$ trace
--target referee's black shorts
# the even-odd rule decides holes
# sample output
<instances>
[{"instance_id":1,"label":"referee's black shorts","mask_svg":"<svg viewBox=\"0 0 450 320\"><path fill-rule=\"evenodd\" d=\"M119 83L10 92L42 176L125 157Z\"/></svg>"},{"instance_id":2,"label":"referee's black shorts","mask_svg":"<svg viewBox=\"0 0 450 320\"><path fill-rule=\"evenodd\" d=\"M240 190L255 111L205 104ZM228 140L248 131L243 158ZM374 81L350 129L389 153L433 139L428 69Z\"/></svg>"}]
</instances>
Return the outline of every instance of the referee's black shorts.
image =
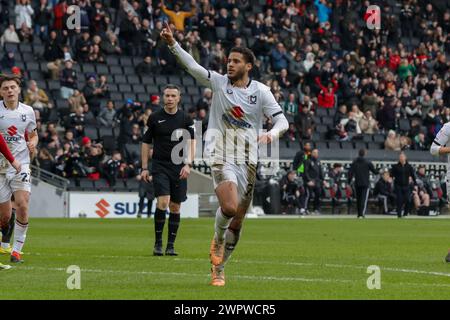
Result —
<instances>
[{"instance_id":1,"label":"referee's black shorts","mask_svg":"<svg viewBox=\"0 0 450 320\"><path fill-rule=\"evenodd\" d=\"M170 202L179 203L184 202L187 198L187 179L182 180L179 178L181 169L183 168L183 165L175 165L169 162L166 162L154 159L152 162L152 167L153 185L156 197L170 195Z\"/></svg>"}]
</instances>

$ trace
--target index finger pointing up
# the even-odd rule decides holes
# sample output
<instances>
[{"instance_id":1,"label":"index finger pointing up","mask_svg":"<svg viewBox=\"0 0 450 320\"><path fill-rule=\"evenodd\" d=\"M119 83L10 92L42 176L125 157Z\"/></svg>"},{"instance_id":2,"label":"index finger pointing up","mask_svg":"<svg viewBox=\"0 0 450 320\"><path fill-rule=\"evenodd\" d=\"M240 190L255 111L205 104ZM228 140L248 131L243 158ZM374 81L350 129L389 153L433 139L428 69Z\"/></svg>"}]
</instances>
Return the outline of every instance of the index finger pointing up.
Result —
<instances>
[{"instance_id":1,"label":"index finger pointing up","mask_svg":"<svg viewBox=\"0 0 450 320\"><path fill-rule=\"evenodd\" d=\"M166 30L170 32L171 32L171 29L167 21L165 21L164 24L164 28L168 29Z\"/></svg>"}]
</instances>

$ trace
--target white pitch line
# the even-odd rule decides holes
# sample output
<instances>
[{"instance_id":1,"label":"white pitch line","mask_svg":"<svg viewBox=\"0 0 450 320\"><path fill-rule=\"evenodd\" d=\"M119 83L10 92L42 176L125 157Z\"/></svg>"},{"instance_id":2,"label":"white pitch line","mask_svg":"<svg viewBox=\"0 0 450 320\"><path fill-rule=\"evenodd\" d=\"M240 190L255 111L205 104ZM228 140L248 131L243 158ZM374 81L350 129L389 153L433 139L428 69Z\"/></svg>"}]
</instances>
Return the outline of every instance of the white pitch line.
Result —
<instances>
[{"instance_id":1,"label":"white pitch line","mask_svg":"<svg viewBox=\"0 0 450 320\"><path fill-rule=\"evenodd\" d=\"M277 265L294 266L314 266L323 267L338 268L367 269L368 266L351 265L335 264L323 263L325 264L315 263L291 262L277 262L273 261L253 260L245 260L236 259L229 261L232 263L259 264ZM411 269L400 268L386 267L380 266L381 271L387 271L403 273L420 274L437 276L450 277L450 273L438 272L434 271L430 271ZM117 256L97 255L93 255L92 258L123 259L134 259L138 258L145 259L154 258L149 256L148 257L142 256ZM171 260L180 261L188 261L195 262L193 261L204 262L209 262L209 259L195 258L174 258ZM44 254L34 252L36 253L29 253L30 255L45 256L51 255L49 256L69 257L71 256L78 257L78 255L72 254Z\"/></svg>"},{"instance_id":2,"label":"white pitch line","mask_svg":"<svg viewBox=\"0 0 450 320\"><path fill-rule=\"evenodd\" d=\"M294 281L315 283L313 282L326 283L362 283L358 280L334 279L313 278L295 277L284 277L262 276L252 276L235 274L228 277L231 278L253 281L271 281L290 282ZM109 270L95 269L85 269L81 268L81 272L96 273L108 273L132 275L149 275L172 276L195 277L209 279L209 274L201 274L177 272L166 272L144 271ZM417 283L388 283L389 285L402 286L417 286L450 288L450 284ZM61 271L65 272L66 268L57 268L31 267L22 266L17 269L33 270L56 271Z\"/></svg>"},{"instance_id":3,"label":"white pitch line","mask_svg":"<svg viewBox=\"0 0 450 320\"><path fill-rule=\"evenodd\" d=\"M263 281L283 281L318 282L329 282L334 283L336 282L347 283L360 282L354 280L332 279L311 278L295 277L284 277L262 276L256 276L238 275L230 275L229 278L234 278L250 280ZM209 274L182 273L172 272L137 271L113 270L91 269L85 269L81 268L81 272L100 273L108 273L133 275L159 275L176 276L193 277L197 277L208 278ZM66 271L66 268L56 268L34 267L22 267L21 265L20 269L32 270L55 271Z\"/></svg>"}]
</instances>

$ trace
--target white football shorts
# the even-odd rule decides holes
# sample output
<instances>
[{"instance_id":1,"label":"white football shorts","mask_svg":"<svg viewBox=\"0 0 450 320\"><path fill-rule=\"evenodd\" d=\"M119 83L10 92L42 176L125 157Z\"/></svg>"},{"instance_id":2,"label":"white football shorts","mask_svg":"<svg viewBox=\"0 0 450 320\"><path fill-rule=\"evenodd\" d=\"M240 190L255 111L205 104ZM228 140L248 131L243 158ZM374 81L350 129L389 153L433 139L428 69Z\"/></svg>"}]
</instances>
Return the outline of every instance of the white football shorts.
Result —
<instances>
[{"instance_id":1,"label":"white football shorts","mask_svg":"<svg viewBox=\"0 0 450 320\"><path fill-rule=\"evenodd\" d=\"M252 200L254 187L256 178L256 164L244 164L226 163L228 162L221 164L212 164L211 168L214 186L214 189L223 182L230 181L236 184L238 193L239 205L243 207L248 208Z\"/></svg>"},{"instance_id":2,"label":"white football shorts","mask_svg":"<svg viewBox=\"0 0 450 320\"><path fill-rule=\"evenodd\" d=\"M13 193L17 191L26 191L31 192L31 171L28 164L23 164L20 173L16 173L15 169L11 168L6 174L0 174L0 203L4 203L9 201Z\"/></svg>"}]
</instances>

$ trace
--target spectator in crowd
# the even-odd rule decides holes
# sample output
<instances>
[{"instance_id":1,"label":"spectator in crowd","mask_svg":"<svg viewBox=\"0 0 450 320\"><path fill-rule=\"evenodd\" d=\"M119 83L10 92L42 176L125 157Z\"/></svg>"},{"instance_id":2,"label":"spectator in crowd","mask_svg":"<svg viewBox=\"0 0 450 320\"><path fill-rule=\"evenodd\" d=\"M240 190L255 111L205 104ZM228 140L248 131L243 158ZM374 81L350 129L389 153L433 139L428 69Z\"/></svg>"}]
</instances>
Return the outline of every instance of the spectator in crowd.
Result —
<instances>
[{"instance_id":1,"label":"spectator in crowd","mask_svg":"<svg viewBox=\"0 0 450 320\"><path fill-rule=\"evenodd\" d=\"M433 195L433 191L430 180L426 173L426 169L424 165L419 165L417 168L416 182L419 189L423 189L429 196L431 200Z\"/></svg>"},{"instance_id":2,"label":"spectator in crowd","mask_svg":"<svg viewBox=\"0 0 450 320\"><path fill-rule=\"evenodd\" d=\"M160 96L158 95L151 95L150 100L150 105L147 107L151 109L153 113L156 112L162 108L160 104Z\"/></svg>"},{"instance_id":3,"label":"spectator in crowd","mask_svg":"<svg viewBox=\"0 0 450 320\"><path fill-rule=\"evenodd\" d=\"M290 124L289 122L289 127L287 131L285 133L283 137L286 143L286 145L288 148L292 145L293 146L297 146L298 144L290 144L300 140L299 139L298 133L295 125L292 121Z\"/></svg>"},{"instance_id":4,"label":"spectator in crowd","mask_svg":"<svg viewBox=\"0 0 450 320\"><path fill-rule=\"evenodd\" d=\"M75 45L75 59L80 62L89 62L89 55L92 43L90 37L90 35L88 31L84 31L82 34L81 38L78 39Z\"/></svg>"},{"instance_id":5,"label":"spectator in crowd","mask_svg":"<svg viewBox=\"0 0 450 320\"><path fill-rule=\"evenodd\" d=\"M280 43L277 44L276 48L271 51L272 67L273 72L279 72L283 69L287 69L288 67L288 58L284 44L280 42Z\"/></svg>"},{"instance_id":6,"label":"spectator in crowd","mask_svg":"<svg viewBox=\"0 0 450 320\"><path fill-rule=\"evenodd\" d=\"M47 95L44 90L38 87L36 81L31 80L27 89L25 95L24 103L31 106L34 110L39 110L44 120L47 121L50 107L51 109L53 105L49 103L49 99Z\"/></svg>"},{"instance_id":7,"label":"spectator in crowd","mask_svg":"<svg viewBox=\"0 0 450 320\"><path fill-rule=\"evenodd\" d=\"M332 169L331 167L328 173L329 181L325 183L325 187L329 189L332 203L332 214L334 215L339 205L339 200L343 197L343 193L347 190L342 190L340 186L341 182L343 178L343 168L342 164L338 163L334 163ZM350 211L350 204L348 207Z\"/></svg>"},{"instance_id":8,"label":"spectator in crowd","mask_svg":"<svg viewBox=\"0 0 450 320\"><path fill-rule=\"evenodd\" d=\"M146 56L143 61L138 64L135 69L137 74L141 76L151 76L156 73L159 73L158 67L156 63L154 63L151 57L152 56Z\"/></svg>"},{"instance_id":9,"label":"spectator in crowd","mask_svg":"<svg viewBox=\"0 0 450 320\"><path fill-rule=\"evenodd\" d=\"M0 62L1 69L8 73L9 73L11 69L15 66L16 62L15 59L15 55L13 51L6 51Z\"/></svg>"},{"instance_id":10,"label":"spectator in crowd","mask_svg":"<svg viewBox=\"0 0 450 320\"><path fill-rule=\"evenodd\" d=\"M44 56L45 60L50 61L54 61L58 59L63 59L64 55L60 41L60 39L58 39L58 35L56 31L52 30L50 33L49 39L46 42L43 56Z\"/></svg>"},{"instance_id":11,"label":"spectator in crowd","mask_svg":"<svg viewBox=\"0 0 450 320\"><path fill-rule=\"evenodd\" d=\"M75 89L73 94L68 100L68 101L70 108L70 112L73 113L81 106L83 107L87 102L85 98L83 93L76 89Z\"/></svg>"},{"instance_id":12,"label":"spectator in crowd","mask_svg":"<svg viewBox=\"0 0 450 320\"><path fill-rule=\"evenodd\" d=\"M49 27L52 16L50 7L47 0L40 0L38 5L34 9L35 16L34 19L35 24L34 29L34 34L39 37L43 41L47 40L48 35Z\"/></svg>"},{"instance_id":13,"label":"spectator in crowd","mask_svg":"<svg viewBox=\"0 0 450 320\"><path fill-rule=\"evenodd\" d=\"M98 120L100 125L107 127L114 127L116 124L116 114L115 105L113 101L109 100L106 105L106 107L102 108L98 116Z\"/></svg>"},{"instance_id":14,"label":"spectator in crowd","mask_svg":"<svg viewBox=\"0 0 450 320\"><path fill-rule=\"evenodd\" d=\"M95 126L97 125L97 119L93 113L90 109L90 107L88 104L84 104L83 107L83 113L86 125Z\"/></svg>"},{"instance_id":15,"label":"spectator in crowd","mask_svg":"<svg viewBox=\"0 0 450 320\"><path fill-rule=\"evenodd\" d=\"M303 139L310 137L311 137L316 125L314 118L314 113L311 111L305 106L303 106L300 113L299 114L295 116L295 123L299 136Z\"/></svg>"},{"instance_id":16,"label":"spectator in crowd","mask_svg":"<svg viewBox=\"0 0 450 320\"><path fill-rule=\"evenodd\" d=\"M319 93L317 97L319 107L328 108L334 108L335 104L335 94L338 88L339 87L337 82L334 78L329 82L327 87L323 86L319 77L318 78L317 76L315 80L320 89Z\"/></svg>"},{"instance_id":17,"label":"spectator in crowd","mask_svg":"<svg viewBox=\"0 0 450 320\"><path fill-rule=\"evenodd\" d=\"M72 61L68 60L69 61L65 61L65 67L62 71L60 77L60 83L61 87L60 92L61 92L61 96L63 99L67 99L71 96L73 95L75 89L77 89L77 74L75 70L73 69L73 65Z\"/></svg>"},{"instance_id":18,"label":"spectator in crowd","mask_svg":"<svg viewBox=\"0 0 450 320\"><path fill-rule=\"evenodd\" d=\"M31 5L31 0L19 0L14 9L14 12L16 17L16 21L15 23L16 29L20 29L24 26L28 29L32 29L32 16L34 15L34 11Z\"/></svg>"},{"instance_id":19,"label":"spectator in crowd","mask_svg":"<svg viewBox=\"0 0 450 320\"><path fill-rule=\"evenodd\" d=\"M84 155L84 162L86 166L86 171L88 172L87 177L92 180L99 180L101 175L100 169L104 158L104 151L102 145L98 143L93 144L89 137L82 137L82 147L84 150L83 157Z\"/></svg>"},{"instance_id":20,"label":"spectator in crowd","mask_svg":"<svg viewBox=\"0 0 450 320\"><path fill-rule=\"evenodd\" d=\"M280 182L281 190L281 203L283 207L283 212L287 212L289 214L295 213L300 210L300 193L299 186L297 180L296 172L293 169L284 176Z\"/></svg>"},{"instance_id":21,"label":"spectator in crowd","mask_svg":"<svg viewBox=\"0 0 450 320\"><path fill-rule=\"evenodd\" d=\"M411 198L412 194L412 185L416 185L416 176L413 167L408 163L407 158L404 152L401 152L399 156L399 161L397 164L393 165L390 171L390 174L393 178L394 182L394 186L397 202L397 215L399 219L409 214Z\"/></svg>"},{"instance_id":22,"label":"spectator in crowd","mask_svg":"<svg viewBox=\"0 0 450 320\"><path fill-rule=\"evenodd\" d=\"M124 164L122 160L122 156L120 152L118 151L114 151L111 158L105 164L104 169L104 173L110 187L115 186L119 175L119 172L124 169L122 169Z\"/></svg>"},{"instance_id":23,"label":"spectator in crowd","mask_svg":"<svg viewBox=\"0 0 450 320\"><path fill-rule=\"evenodd\" d=\"M283 103L283 109L285 113L286 114L290 115L295 116L298 114L298 104L296 100L296 97L294 93L290 93L288 97L288 100Z\"/></svg>"},{"instance_id":24,"label":"spectator in crowd","mask_svg":"<svg viewBox=\"0 0 450 320\"><path fill-rule=\"evenodd\" d=\"M346 139L344 140L350 140L354 138L356 136L361 134L361 130L357 119L356 113L352 111L353 112L349 112L348 117L341 120L340 124L340 128L342 128L345 132Z\"/></svg>"},{"instance_id":25,"label":"spectator in crowd","mask_svg":"<svg viewBox=\"0 0 450 320\"><path fill-rule=\"evenodd\" d=\"M97 86L97 78L95 74L90 74L87 78L87 82L84 88L83 89L83 94L86 99L87 103L91 108L94 114L95 115L99 115L98 114L100 110L101 98L102 98L104 94L104 90L101 88Z\"/></svg>"},{"instance_id":26,"label":"spectator in crowd","mask_svg":"<svg viewBox=\"0 0 450 320\"><path fill-rule=\"evenodd\" d=\"M35 164L39 166L40 168L49 172L54 172L55 162L53 157L50 153L46 148L41 148L39 151L38 156L35 161Z\"/></svg>"},{"instance_id":27,"label":"spectator in crowd","mask_svg":"<svg viewBox=\"0 0 450 320\"><path fill-rule=\"evenodd\" d=\"M363 134L373 134L378 132L378 122L373 118L371 110L367 110L364 114L364 115L359 122L359 126Z\"/></svg>"},{"instance_id":28,"label":"spectator in crowd","mask_svg":"<svg viewBox=\"0 0 450 320\"><path fill-rule=\"evenodd\" d=\"M389 209L391 205L395 204L396 202L392 177L390 175L389 170L384 170L381 177L375 185L374 194L378 199L380 207L382 210L383 214L387 214L391 211Z\"/></svg>"},{"instance_id":29,"label":"spectator in crowd","mask_svg":"<svg viewBox=\"0 0 450 320\"><path fill-rule=\"evenodd\" d=\"M401 150L401 146L400 139L397 135L397 134L394 130L390 130L388 133L387 137L384 144L386 150L399 151Z\"/></svg>"},{"instance_id":30,"label":"spectator in crowd","mask_svg":"<svg viewBox=\"0 0 450 320\"><path fill-rule=\"evenodd\" d=\"M306 198L304 210L308 211L308 206L310 198L314 195L313 208L314 209L313 214L320 214L320 198L322 193L323 179L323 174L321 164L319 160L319 153L318 149L313 149L310 158L306 161L305 166L303 178L305 183L306 191Z\"/></svg>"},{"instance_id":31,"label":"spectator in crowd","mask_svg":"<svg viewBox=\"0 0 450 320\"><path fill-rule=\"evenodd\" d=\"M107 55L118 54L122 54L122 49L119 44L118 41L117 37L114 33L110 32L112 33L107 33L107 39L105 39L101 42L100 47L101 51Z\"/></svg>"},{"instance_id":32,"label":"spectator in crowd","mask_svg":"<svg viewBox=\"0 0 450 320\"><path fill-rule=\"evenodd\" d=\"M181 6L177 3L175 3L175 4L172 11L165 6L164 1L161 1L161 7L163 11L169 18L171 23L173 23L176 29L180 31L184 31L185 27L185 20L195 15L196 13L196 1L194 0L192 1L191 2L191 11L187 12L185 11L181 11Z\"/></svg>"},{"instance_id":33,"label":"spectator in crowd","mask_svg":"<svg viewBox=\"0 0 450 320\"><path fill-rule=\"evenodd\" d=\"M315 4L316 7L318 12L318 16L319 22L321 27L324 27L327 22L328 24L329 18L330 14L331 16L332 10L328 5L326 0L315 0L314 4Z\"/></svg>"},{"instance_id":34,"label":"spectator in crowd","mask_svg":"<svg viewBox=\"0 0 450 320\"><path fill-rule=\"evenodd\" d=\"M84 129L85 123L84 108L83 106L79 106L75 111L75 112L70 114L69 117L68 125L71 130L74 134L75 138L78 138L84 136Z\"/></svg>"},{"instance_id":35,"label":"spectator in crowd","mask_svg":"<svg viewBox=\"0 0 450 320\"><path fill-rule=\"evenodd\" d=\"M306 161L310 158L312 149L311 143L306 141L303 145L302 150L299 150L294 157L292 165L293 165L293 170L295 170L300 177L304 174L305 166Z\"/></svg>"},{"instance_id":36,"label":"spectator in crowd","mask_svg":"<svg viewBox=\"0 0 450 320\"><path fill-rule=\"evenodd\" d=\"M55 61L51 61L47 63L47 67L48 71L47 76L52 80L58 80L62 70L63 64L61 59L56 59Z\"/></svg>"},{"instance_id":37,"label":"spectator in crowd","mask_svg":"<svg viewBox=\"0 0 450 320\"><path fill-rule=\"evenodd\" d=\"M131 135L128 141L128 143L133 144L138 144L141 142L142 138L142 132L138 124L136 123L135 122L132 126L132 130Z\"/></svg>"},{"instance_id":38,"label":"spectator in crowd","mask_svg":"<svg viewBox=\"0 0 450 320\"><path fill-rule=\"evenodd\" d=\"M29 43L33 42L33 33L32 29L27 27L25 23L23 23L21 28L18 30L18 34L19 38L22 43L28 42Z\"/></svg>"},{"instance_id":39,"label":"spectator in crowd","mask_svg":"<svg viewBox=\"0 0 450 320\"><path fill-rule=\"evenodd\" d=\"M64 27L64 19L67 12L68 6L67 1L65 0L60 0L57 5L54 6L53 9L54 23L53 28L56 30L62 30Z\"/></svg>"},{"instance_id":40,"label":"spectator in crowd","mask_svg":"<svg viewBox=\"0 0 450 320\"><path fill-rule=\"evenodd\" d=\"M419 132L414 138L412 148L414 150L422 151L426 151L429 149L426 144L426 138L424 133L423 132Z\"/></svg>"},{"instance_id":41,"label":"spectator in crowd","mask_svg":"<svg viewBox=\"0 0 450 320\"><path fill-rule=\"evenodd\" d=\"M201 109L205 109L208 112L210 108L212 101L212 90L209 88L205 88L202 96L198 101L196 105L197 111Z\"/></svg>"},{"instance_id":42,"label":"spectator in crowd","mask_svg":"<svg viewBox=\"0 0 450 320\"><path fill-rule=\"evenodd\" d=\"M13 43L17 44L20 43L20 40L18 35L15 29L13 24L10 24L8 28L4 31L0 39L0 44L3 48L4 43Z\"/></svg>"}]
</instances>

